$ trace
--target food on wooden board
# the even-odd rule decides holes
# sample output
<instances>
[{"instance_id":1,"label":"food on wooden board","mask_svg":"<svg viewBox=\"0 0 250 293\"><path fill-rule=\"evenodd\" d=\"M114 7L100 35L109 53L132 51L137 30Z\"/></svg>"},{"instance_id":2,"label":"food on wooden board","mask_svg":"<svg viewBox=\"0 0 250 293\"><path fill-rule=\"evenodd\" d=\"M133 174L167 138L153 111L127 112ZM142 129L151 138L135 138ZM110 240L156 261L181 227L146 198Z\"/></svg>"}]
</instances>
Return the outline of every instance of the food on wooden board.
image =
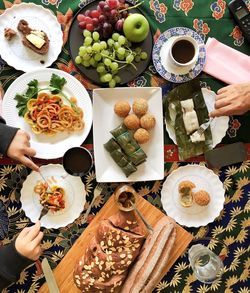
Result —
<instances>
[{"instance_id":1,"label":"food on wooden board","mask_svg":"<svg viewBox=\"0 0 250 293\"><path fill-rule=\"evenodd\" d=\"M176 237L176 232L175 225L174 221L168 218L162 217L157 223L154 227L153 233L148 236L145 242L135 263L129 273L121 289L121 293L129 293L148 292L152 292L154 288L156 280L158 280L163 269L166 265L171 253Z\"/></svg>"},{"instance_id":2,"label":"food on wooden board","mask_svg":"<svg viewBox=\"0 0 250 293\"><path fill-rule=\"evenodd\" d=\"M22 42L24 46L25 46L29 48L35 52L41 55L46 55L49 49L49 45L50 41L46 33L43 31L30 28L28 22L23 19L19 21L17 29L23 34Z\"/></svg>"},{"instance_id":3,"label":"food on wooden board","mask_svg":"<svg viewBox=\"0 0 250 293\"><path fill-rule=\"evenodd\" d=\"M133 206L132 206L131 202L135 204L136 202L137 194L133 187L129 185L121 185L123 186L118 186L114 193L115 202L116 202L119 209L123 211L130 211L134 210Z\"/></svg>"},{"instance_id":4,"label":"food on wooden board","mask_svg":"<svg viewBox=\"0 0 250 293\"><path fill-rule=\"evenodd\" d=\"M77 287L83 292L107 292L105 293L115 292L121 286L125 279L128 272L139 253L145 238L145 233L143 227L139 225L133 212L118 212L118 213L106 219L100 221L98 228L96 233L90 241L88 247L79 261L77 262L74 273L74 281Z\"/></svg>"}]
</instances>

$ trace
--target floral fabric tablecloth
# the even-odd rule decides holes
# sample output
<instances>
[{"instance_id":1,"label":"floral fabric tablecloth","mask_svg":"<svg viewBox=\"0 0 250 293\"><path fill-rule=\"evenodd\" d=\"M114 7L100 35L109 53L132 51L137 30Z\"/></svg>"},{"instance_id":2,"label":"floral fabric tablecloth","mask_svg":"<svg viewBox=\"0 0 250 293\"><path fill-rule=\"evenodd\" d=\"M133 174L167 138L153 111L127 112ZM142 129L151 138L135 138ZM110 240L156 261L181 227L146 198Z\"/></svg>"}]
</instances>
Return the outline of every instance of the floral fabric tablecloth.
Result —
<instances>
[{"instance_id":1,"label":"floral fabric tablecloth","mask_svg":"<svg viewBox=\"0 0 250 293\"><path fill-rule=\"evenodd\" d=\"M186 253L180 257L167 274L157 286L154 292L193 292L202 293L207 292L246 293L250 292L249 279L250 257L249 233L250 221L250 160L241 164L237 164L214 171L220 178L224 185L225 191L225 203L224 208L219 217L212 223L202 228L186 228L195 238L206 237L214 237L223 241L229 248L224 260L225 267L222 279L211 285L203 284L196 280L188 261ZM142 8L150 23L155 39L168 28L179 26L189 27L199 33L205 42L208 37L214 37L220 41L246 54L250 55L250 45L246 43L239 28L233 21L227 8L228 0L172 0L168 1L160 0L144 0ZM16 164L3 157L0 161L0 246L9 243L29 222L21 207L20 198L20 192L23 182L30 171L24 167ZM47 257L53 268L57 265L112 193L117 184L107 184L102 195L97 200L88 219L88 224L82 221L84 213L73 223L64 228L58 229L45 229L42 244L44 251L43 256ZM79 74L70 59L67 41L70 26L73 16L79 8L91 2L87 0L34 0L33 2L50 9L54 12L63 29L64 47L59 57L52 67L66 71L74 76L91 92L96 86ZM41 268L41 263L39 259L37 262L23 271L18 282L9 286L2 292L25 293L37 292L45 280ZM238 141L243 141L248 149L248 160L250 156L250 136L249 132L250 118L249 114L237 117L230 117L229 127L226 135L222 142L226 144ZM159 76L151 62L146 71L140 76L128 84L128 86L162 86L164 96L174 86ZM161 196L162 181L138 182L134 184L135 189L145 198L158 208L162 209ZM177 148L165 132L165 176L181 165L188 164L178 162ZM7 65L4 61L0 58L0 90L2 94L16 78L22 74ZM87 193L87 207L93 195L93 191L96 185L94 166L83 179ZM225 84L203 73L200 76L202 86L207 87L215 91ZM0 13L14 4L31 1L5 1L0 1ZM92 134L90 134L85 142L87 147L92 150ZM204 159L201 155L192 162L204 165ZM250 0L245 0L246 3L250 10ZM47 165L48 161L37 161Z\"/></svg>"}]
</instances>

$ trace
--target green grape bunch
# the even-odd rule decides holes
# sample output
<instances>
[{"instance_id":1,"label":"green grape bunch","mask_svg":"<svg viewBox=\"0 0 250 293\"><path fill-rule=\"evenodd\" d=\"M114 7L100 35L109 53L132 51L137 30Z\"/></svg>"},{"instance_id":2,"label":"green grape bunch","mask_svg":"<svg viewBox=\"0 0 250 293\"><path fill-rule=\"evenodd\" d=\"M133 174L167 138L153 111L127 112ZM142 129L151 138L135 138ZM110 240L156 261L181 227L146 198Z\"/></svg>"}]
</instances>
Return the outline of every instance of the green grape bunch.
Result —
<instances>
[{"instance_id":1,"label":"green grape bunch","mask_svg":"<svg viewBox=\"0 0 250 293\"><path fill-rule=\"evenodd\" d=\"M84 39L83 44L79 49L78 56L76 56L75 61L76 64L80 64L87 68L95 68L99 76L101 82L107 84L112 88L121 83L121 79L119 75L119 71L127 66L132 66L137 69L134 63L137 63L147 59L148 58L147 53L143 51L140 47L133 49L131 48L132 44L126 39L126 37L116 32L113 33L111 38L106 41L100 40L100 36L97 31L91 32L85 29L83 32Z\"/></svg>"}]
</instances>

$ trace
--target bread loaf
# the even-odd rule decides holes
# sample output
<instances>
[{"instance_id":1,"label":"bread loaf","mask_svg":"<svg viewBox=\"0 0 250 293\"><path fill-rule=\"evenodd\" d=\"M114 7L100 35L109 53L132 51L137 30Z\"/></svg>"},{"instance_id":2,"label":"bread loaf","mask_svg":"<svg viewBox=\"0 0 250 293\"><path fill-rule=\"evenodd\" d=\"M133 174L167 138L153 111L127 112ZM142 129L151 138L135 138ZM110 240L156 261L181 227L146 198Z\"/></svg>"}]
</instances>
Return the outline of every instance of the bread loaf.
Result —
<instances>
[{"instance_id":1,"label":"bread loaf","mask_svg":"<svg viewBox=\"0 0 250 293\"><path fill-rule=\"evenodd\" d=\"M96 233L91 240L87 249L82 257L76 265L74 276L74 281L77 287L83 292L104 292L115 292L122 284L126 276L129 269L138 255L145 238L144 232L137 222L135 215L131 213L120 212L115 215L107 219L101 221Z\"/></svg>"}]
</instances>

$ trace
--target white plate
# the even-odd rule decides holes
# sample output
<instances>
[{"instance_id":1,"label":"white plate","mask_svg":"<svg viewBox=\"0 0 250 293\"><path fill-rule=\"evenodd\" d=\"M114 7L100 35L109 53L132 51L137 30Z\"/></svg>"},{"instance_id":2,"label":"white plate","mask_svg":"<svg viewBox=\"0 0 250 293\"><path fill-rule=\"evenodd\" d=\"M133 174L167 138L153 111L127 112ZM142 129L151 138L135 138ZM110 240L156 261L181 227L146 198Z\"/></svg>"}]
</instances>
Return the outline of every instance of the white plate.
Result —
<instances>
[{"instance_id":1,"label":"white plate","mask_svg":"<svg viewBox=\"0 0 250 293\"><path fill-rule=\"evenodd\" d=\"M62 166L58 164L51 164L47 165L44 165L40 167L42 173L46 180L50 180L53 175L57 182L56 185L62 187L65 192L65 208L61 211L53 213L50 210L41 220L41 226L48 228L58 228L63 227L73 222L80 214L83 211L86 200L86 193L84 184L82 182L80 177L76 177L69 175L63 179L62 179L61 175L65 173L65 172ZM27 217L29 217L31 221L35 223L38 219L41 211L42 210L42 206L39 201L39 195L34 192L34 188L38 181L42 181L42 179L38 172L32 171L27 177L23 184L21 191L21 196L20 200L22 204L22 207Z\"/></svg>"},{"instance_id":2,"label":"white plate","mask_svg":"<svg viewBox=\"0 0 250 293\"><path fill-rule=\"evenodd\" d=\"M222 183L219 178L214 172L203 166L197 165L189 165L182 167L180 167L171 173L167 178L163 185L161 193L161 199L163 207L167 214L180 224L189 227L197 227L204 226L213 221L218 217L223 207L225 198L224 197L225 192ZM191 181L197 186L192 190L195 192L202 189L208 192L210 196L210 203L206 206L200 206L194 203L191 207L183 207L180 203L179 198L178 185L185 180Z\"/></svg>"},{"instance_id":3,"label":"white plate","mask_svg":"<svg viewBox=\"0 0 250 293\"><path fill-rule=\"evenodd\" d=\"M62 49L63 41L63 36L60 25L57 20L56 16L49 10L42 7L43 6L30 3L20 3L22 4L17 4L6 10L4 12L0 17L0 52L2 58L11 66L18 70L21 70L25 72L31 71L35 69L48 67L56 60ZM27 21L32 29L42 30L47 34L50 41L49 50L46 55L41 55L36 53L22 44L22 33L17 30L17 25L22 18ZM11 28L18 33L12 40L8 41L4 36L4 28Z\"/></svg>"},{"instance_id":4,"label":"white plate","mask_svg":"<svg viewBox=\"0 0 250 293\"><path fill-rule=\"evenodd\" d=\"M220 143L223 138L226 134L226 132L228 128L229 117L227 116L223 116L219 117L215 117L211 123L210 125L212 136L213 143L213 147ZM210 112L214 110L215 99L216 95L213 91L209 90L206 88L202 88L202 93L209 113ZM170 138L172 139L175 144L177 144L176 139L175 131L173 127L168 123L165 120L166 124L166 129L168 133Z\"/></svg>"},{"instance_id":5,"label":"white plate","mask_svg":"<svg viewBox=\"0 0 250 293\"><path fill-rule=\"evenodd\" d=\"M11 126L20 128L29 133L31 137L31 145L36 151L36 157L44 159L53 159L61 157L69 147L79 146L84 142L91 128L92 122L92 104L88 93L81 83L75 78L66 72L54 69L41 69L33 72L23 74L12 83L6 92L3 99L3 116L5 119L7 124ZM82 108L84 115L83 120L84 118L85 125L82 130L69 133L65 132L59 133L53 136L49 136L44 134L34 134L29 124L25 122L23 117L18 116L18 110L16 107L17 102L14 99L16 93L24 93L27 89L27 83L36 78L39 82L39 87L44 87L48 86L52 73L53 73L65 78L68 82L64 85L63 92L69 97L73 96L77 98L77 105Z\"/></svg>"},{"instance_id":6,"label":"white plate","mask_svg":"<svg viewBox=\"0 0 250 293\"><path fill-rule=\"evenodd\" d=\"M128 182L154 180L159 180L164 178L164 155L163 132L162 96L161 88L153 87L136 87L134 88L97 89L93 93L93 123L94 145L94 149L96 173L97 182ZM109 132L122 123L123 119L117 116L114 112L114 105L119 100L125 100L129 102L131 106L135 98L143 98L148 100L149 108L149 112L155 116L156 120L156 127L150 131L151 135L151 138L149 142L141 146L147 155L147 161L138 166L138 170L132 174L127 178L123 172L103 146L112 136Z\"/></svg>"}]
</instances>

